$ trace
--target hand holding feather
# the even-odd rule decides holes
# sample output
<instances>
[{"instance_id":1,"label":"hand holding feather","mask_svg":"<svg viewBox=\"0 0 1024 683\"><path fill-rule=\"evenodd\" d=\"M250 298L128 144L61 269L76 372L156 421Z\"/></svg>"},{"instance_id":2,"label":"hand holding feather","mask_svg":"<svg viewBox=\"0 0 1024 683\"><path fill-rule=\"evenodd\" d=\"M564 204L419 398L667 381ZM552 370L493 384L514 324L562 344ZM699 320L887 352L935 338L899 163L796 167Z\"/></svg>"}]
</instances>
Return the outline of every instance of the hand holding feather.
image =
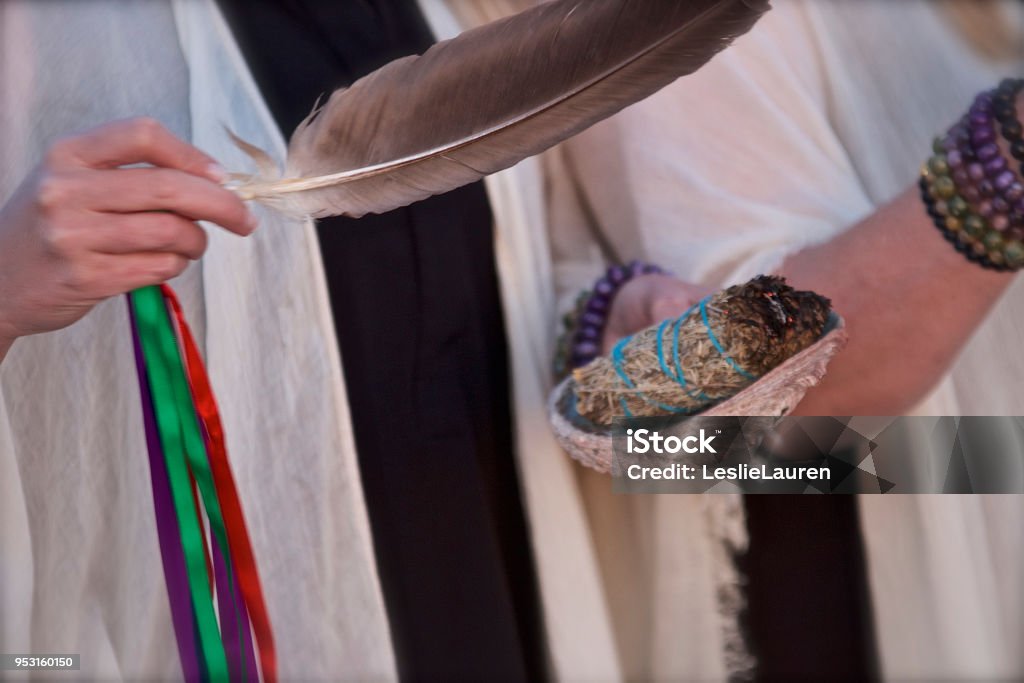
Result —
<instances>
[{"instance_id":1,"label":"hand holding feather","mask_svg":"<svg viewBox=\"0 0 1024 683\"><path fill-rule=\"evenodd\" d=\"M547 149L700 67L738 36L746 32L769 7L766 0L556 0L435 45L424 54L396 60L330 96L293 134L283 174L263 151L237 140L257 163L258 174L244 177L234 189L245 199L256 200L295 215L330 216L381 213L475 181Z\"/></svg>"}]
</instances>

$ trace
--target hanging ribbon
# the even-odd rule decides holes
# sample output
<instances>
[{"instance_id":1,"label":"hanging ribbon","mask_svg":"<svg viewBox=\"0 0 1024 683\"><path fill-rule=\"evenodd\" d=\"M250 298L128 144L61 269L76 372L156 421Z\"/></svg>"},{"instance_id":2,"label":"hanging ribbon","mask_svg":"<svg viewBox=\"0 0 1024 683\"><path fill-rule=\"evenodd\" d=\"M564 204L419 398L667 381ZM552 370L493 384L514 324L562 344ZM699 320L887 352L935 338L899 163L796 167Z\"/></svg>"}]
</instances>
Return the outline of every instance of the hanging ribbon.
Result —
<instances>
[{"instance_id":1,"label":"hanging ribbon","mask_svg":"<svg viewBox=\"0 0 1024 683\"><path fill-rule=\"evenodd\" d=\"M259 680L249 627L257 637L264 681L276 682L276 659L272 635L252 550L227 455L223 429L202 360L173 291L166 286L141 288L129 294L133 335L140 353L135 354L141 387L161 551L183 671L187 680ZM212 558L203 533L203 511L209 523ZM214 586L219 606L220 624L213 607ZM166 470L166 483L159 476Z\"/></svg>"},{"instance_id":2,"label":"hanging ribbon","mask_svg":"<svg viewBox=\"0 0 1024 683\"><path fill-rule=\"evenodd\" d=\"M253 552L237 490L228 460L224 432L213 392L195 341L176 296L170 286L162 285L163 293L171 307L181 333L190 380L197 410L202 420L210 445L210 459L217 490L221 498L229 542L235 554L238 582L252 621L253 628L260 646L260 659L265 680L272 682L276 680L276 657L272 634Z\"/></svg>"}]
</instances>

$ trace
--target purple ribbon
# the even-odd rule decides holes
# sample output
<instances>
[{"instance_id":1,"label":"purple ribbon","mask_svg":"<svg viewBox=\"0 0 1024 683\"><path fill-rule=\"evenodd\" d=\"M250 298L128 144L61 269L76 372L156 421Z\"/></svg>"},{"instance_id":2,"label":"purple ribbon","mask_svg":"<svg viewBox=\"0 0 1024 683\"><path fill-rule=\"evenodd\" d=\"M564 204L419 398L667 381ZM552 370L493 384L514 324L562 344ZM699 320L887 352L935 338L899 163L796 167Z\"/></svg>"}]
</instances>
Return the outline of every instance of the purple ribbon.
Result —
<instances>
[{"instance_id":1,"label":"purple ribbon","mask_svg":"<svg viewBox=\"0 0 1024 683\"><path fill-rule=\"evenodd\" d=\"M232 680L243 680L258 683L259 679L248 615L241 597L237 581L229 588L226 562L224 555L215 539L211 538L212 551L223 642ZM233 576L237 576L237 570L233 570ZM243 678L243 656L245 676Z\"/></svg>"},{"instance_id":2,"label":"purple ribbon","mask_svg":"<svg viewBox=\"0 0 1024 683\"><path fill-rule=\"evenodd\" d=\"M194 620L183 549L170 491L170 486L164 457L157 430L141 345L131 306L129 302L134 355L139 381L143 416L150 467L152 492L165 581L184 679L190 683L202 681L194 629Z\"/></svg>"}]
</instances>

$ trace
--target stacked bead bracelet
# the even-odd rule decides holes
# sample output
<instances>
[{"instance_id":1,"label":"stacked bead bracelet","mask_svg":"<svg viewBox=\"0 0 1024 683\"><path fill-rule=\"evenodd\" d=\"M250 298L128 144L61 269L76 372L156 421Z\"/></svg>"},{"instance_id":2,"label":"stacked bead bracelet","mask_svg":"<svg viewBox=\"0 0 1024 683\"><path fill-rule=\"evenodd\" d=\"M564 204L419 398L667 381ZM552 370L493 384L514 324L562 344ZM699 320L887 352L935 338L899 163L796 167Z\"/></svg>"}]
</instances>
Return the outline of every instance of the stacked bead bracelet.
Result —
<instances>
[{"instance_id":1,"label":"stacked bead bracelet","mask_svg":"<svg viewBox=\"0 0 1024 683\"><path fill-rule=\"evenodd\" d=\"M640 275L660 273L665 272L656 265L634 261L624 266L612 266L595 283L592 290L583 291L577 299L573 310L563 318L563 333L559 340L554 369L556 377L562 377L575 368L584 366L600 355L602 338L614 297L627 282Z\"/></svg>"},{"instance_id":2,"label":"stacked bead bracelet","mask_svg":"<svg viewBox=\"0 0 1024 683\"><path fill-rule=\"evenodd\" d=\"M935 140L934 154L923 167L920 182L922 197L935 224L955 247L969 259L987 268L1004 271L1016 271L1024 266L1024 182L1001 151L998 140L1001 134L1024 173L1024 141L1021 124L1016 117L1015 99L1024 88L1024 79L1007 79L996 90L980 94L966 115L942 138Z\"/></svg>"}]
</instances>

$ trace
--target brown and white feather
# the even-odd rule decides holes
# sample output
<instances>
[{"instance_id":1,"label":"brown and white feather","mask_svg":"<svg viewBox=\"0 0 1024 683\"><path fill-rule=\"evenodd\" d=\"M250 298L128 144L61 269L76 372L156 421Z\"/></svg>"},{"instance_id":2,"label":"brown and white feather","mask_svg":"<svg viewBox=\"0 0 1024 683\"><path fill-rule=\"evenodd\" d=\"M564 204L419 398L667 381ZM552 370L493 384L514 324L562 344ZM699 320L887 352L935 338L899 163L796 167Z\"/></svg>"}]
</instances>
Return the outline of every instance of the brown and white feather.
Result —
<instances>
[{"instance_id":1,"label":"brown and white feather","mask_svg":"<svg viewBox=\"0 0 1024 683\"><path fill-rule=\"evenodd\" d=\"M279 178L262 170L235 188L243 197L271 204L288 213L317 216L381 213L480 179L551 147L698 68L754 24L769 5L766 0L556 0L437 44L421 55L396 60L334 94L296 130L289 145L287 163Z\"/></svg>"}]
</instances>

